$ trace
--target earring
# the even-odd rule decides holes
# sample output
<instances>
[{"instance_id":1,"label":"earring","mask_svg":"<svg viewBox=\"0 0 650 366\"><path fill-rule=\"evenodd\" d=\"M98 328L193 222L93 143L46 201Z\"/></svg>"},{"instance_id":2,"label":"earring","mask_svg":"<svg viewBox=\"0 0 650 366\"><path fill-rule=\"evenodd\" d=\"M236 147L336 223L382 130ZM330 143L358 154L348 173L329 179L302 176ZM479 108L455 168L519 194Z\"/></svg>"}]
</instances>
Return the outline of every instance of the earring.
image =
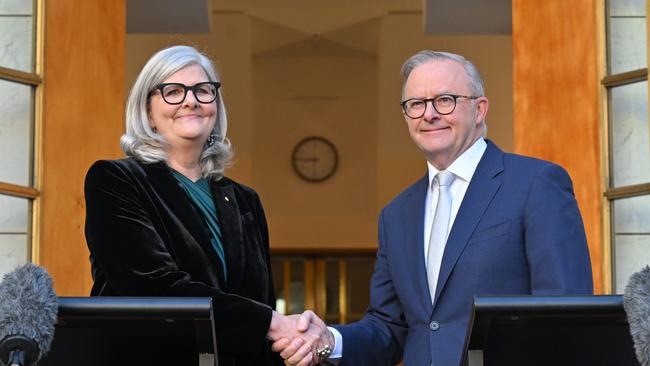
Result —
<instances>
[{"instance_id":1,"label":"earring","mask_svg":"<svg viewBox=\"0 0 650 366\"><path fill-rule=\"evenodd\" d=\"M207 146L213 146L216 141L216 135L213 133L211 133L208 138L206 142Z\"/></svg>"}]
</instances>

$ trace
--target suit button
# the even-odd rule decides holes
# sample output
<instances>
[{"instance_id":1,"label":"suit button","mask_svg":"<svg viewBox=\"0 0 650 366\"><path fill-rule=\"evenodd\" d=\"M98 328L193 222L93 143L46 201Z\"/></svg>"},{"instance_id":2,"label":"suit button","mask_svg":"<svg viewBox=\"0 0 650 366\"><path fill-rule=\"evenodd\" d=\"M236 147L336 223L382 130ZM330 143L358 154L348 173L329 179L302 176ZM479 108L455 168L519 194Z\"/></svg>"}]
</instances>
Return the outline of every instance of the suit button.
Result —
<instances>
[{"instance_id":1,"label":"suit button","mask_svg":"<svg viewBox=\"0 0 650 366\"><path fill-rule=\"evenodd\" d=\"M430 322L430 328L432 331L436 331L440 329L440 325L437 321L434 321Z\"/></svg>"}]
</instances>

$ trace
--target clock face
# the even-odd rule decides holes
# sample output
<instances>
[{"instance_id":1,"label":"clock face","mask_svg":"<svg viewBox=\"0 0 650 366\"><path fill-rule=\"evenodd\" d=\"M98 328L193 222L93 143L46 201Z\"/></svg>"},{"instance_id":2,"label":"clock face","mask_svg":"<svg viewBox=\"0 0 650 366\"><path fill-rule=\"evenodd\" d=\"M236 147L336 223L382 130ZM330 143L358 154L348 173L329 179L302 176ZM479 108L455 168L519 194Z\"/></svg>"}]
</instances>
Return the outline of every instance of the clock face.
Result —
<instances>
[{"instance_id":1,"label":"clock face","mask_svg":"<svg viewBox=\"0 0 650 366\"><path fill-rule=\"evenodd\" d=\"M328 140L322 137L314 136L302 139L295 147L292 154L292 162L294 170L298 176L307 181L312 182L321 182L329 178L335 173L338 163L338 155L335 146Z\"/></svg>"}]
</instances>

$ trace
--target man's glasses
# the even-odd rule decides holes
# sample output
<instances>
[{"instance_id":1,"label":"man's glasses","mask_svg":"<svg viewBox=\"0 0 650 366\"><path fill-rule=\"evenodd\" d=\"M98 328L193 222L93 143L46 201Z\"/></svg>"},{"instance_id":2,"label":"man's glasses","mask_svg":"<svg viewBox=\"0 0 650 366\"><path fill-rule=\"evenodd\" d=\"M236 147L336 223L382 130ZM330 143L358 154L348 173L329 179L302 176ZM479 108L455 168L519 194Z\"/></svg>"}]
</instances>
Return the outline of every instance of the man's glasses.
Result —
<instances>
[{"instance_id":1,"label":"man's glasses","mask_svg":"<svg viewBox=\"0 0 650 366\"><path fill-rule=\"evenodd\" d=\"M209 81L211 82L204 82L198 83L192 86L187 86L181 83L162 83L157 85L155 89L159 90L162 97L165 102L172 105L176 105L180 104L185 100L188 89L193 92L196 99L199 103L207 104L211 103L216 99L218 90L222 83Z\"/></svg>"},{"instance_id":2,"label":"man's glasses","mask_svg":"<svg viewBox=\"0 0 650 366\"><path fill-rule=\"evenodd\" d=\"M400 104L407 116L413 119L421 118L425 114L427 106L430 101L438 114L445 115L451 114L455 110L458 98L475 99L480 98L477 96L468 96L448 94L442 94L432 98L427 99L419 98L411 98L401 102Z\"/></svg>"}]
</instances>

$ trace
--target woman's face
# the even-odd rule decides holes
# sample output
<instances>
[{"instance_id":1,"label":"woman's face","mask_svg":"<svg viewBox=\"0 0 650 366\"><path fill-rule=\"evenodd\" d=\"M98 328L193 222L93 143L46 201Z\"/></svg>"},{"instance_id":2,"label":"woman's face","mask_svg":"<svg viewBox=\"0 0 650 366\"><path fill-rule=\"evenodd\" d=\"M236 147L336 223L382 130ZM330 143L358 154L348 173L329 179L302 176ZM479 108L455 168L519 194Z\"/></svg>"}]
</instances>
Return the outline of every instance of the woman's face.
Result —
<instances>
[{"instance_id":1,"label":"woman's face","mask_svg":"<svg viewBox=\"0 0 650 366\"><path fill-rule=\"evenodd\" d=\"M207 104L198 102L193 91L187 89L184 101L177 105L168 104L163 98L160 91L156 90L151 97L148 114L150 126L165 138L172 152L175 148L190 147L202 147L213 129L216 121L217 111L217 100ZM200 65L190 65L178 71L162 83L180 83L186 86L193 86L198 83L210 81Z\"/></svg>"}]
</instances>

